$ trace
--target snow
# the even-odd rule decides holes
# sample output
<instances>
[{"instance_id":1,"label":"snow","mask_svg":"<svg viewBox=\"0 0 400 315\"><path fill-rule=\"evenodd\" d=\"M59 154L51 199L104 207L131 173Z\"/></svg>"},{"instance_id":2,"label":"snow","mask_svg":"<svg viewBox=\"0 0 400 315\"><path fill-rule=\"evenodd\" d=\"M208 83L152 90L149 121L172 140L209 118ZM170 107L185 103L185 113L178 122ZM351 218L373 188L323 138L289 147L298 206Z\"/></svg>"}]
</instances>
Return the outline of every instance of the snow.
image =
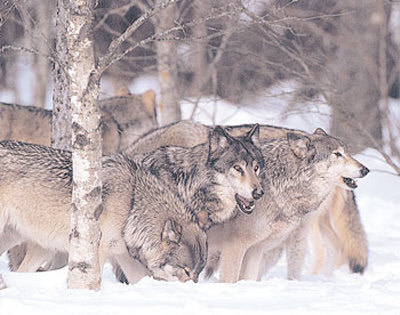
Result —
<instances>
[{"instance_id":1,"label":"snow","mask_svg":"<svg viewBox=\"0 0 400 315\"><path fill-rule=\"evenodd\" d=\"M51 314L63 315L80 314L202 314L314 314L400 314L400 223L397 219L400 213L400 180L376 151L369 149L356 157L371 170L370 174L360 181L356 194L361 216L369 241L369 265L364 275L351 274L346 265L330 275L312 275L305 273L300 281L286 281L286 269L284 258L265 276L261 282L241 281L235 284L218 283L215 278L197 283L162 282L146 277L134 285L126 285L116 282L109 265L105 267L101 291L96 292L66 289L66 281L67 269L40 273L13 273L8 270L6 254L0 258L0 270L9 288L0 291L0 315ZM287 104L288 99L282 96L280 101L268 101L268 107L262 106L260 99L254 101L255 107L237 109L227 102L219 100L217 110L213 98L203 98L194 119L210 124L214 123L229 124L255 122L284 125L293 128L300 128L309 131L321 126L328 130L328 110L310 106L309 113L301 115L282 115L278 109L283 103ZM183 102L182 107L184 118L190 117L193 107L190 102ZM141 83L137 90L143 91L148 88Z\"/></svg>"}]
</instances>

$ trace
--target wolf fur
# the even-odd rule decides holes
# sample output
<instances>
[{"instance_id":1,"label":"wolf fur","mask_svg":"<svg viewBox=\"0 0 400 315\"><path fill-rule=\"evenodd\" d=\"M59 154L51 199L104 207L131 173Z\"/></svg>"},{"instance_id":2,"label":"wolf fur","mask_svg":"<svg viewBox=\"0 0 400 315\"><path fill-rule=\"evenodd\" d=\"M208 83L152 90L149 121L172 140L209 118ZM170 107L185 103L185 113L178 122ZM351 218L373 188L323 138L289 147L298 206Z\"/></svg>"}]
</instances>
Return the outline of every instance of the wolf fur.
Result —
<instances>
[{"instance_id":1,"label":"wolf fur","mask_svg":"<svg viewBox=\"0 0 400 315\"><path fill-rule=\"evenodd\" d=\"M258 179L258 175L263 166L263 160L261 152L255 144L258 140L258 127L256 124L243 138L232 138L220 127L210 130L208 141L192 148L169 146L159 148L146 155L131 155L137 160L141 159L144 167L161 181L166 182L177 198L181 199L187 204L203 229L209 229L212 225L221 223L229 219L237 213L237 206L242 212L250 213L254 207L255 200L262 196L263 191ZM35 251L27 250L26 260L35 255ZM11 259L11 263L16 261ZM17 265L13 265L14 270Z\"/></svg>"},{"instance_id":2,"label":"wolf fur","mask_svg":"<svg viewBox=\"0 0 400 315\"><path fill-rule=\"evenodd\" d=\"M163 146L144 156L143 163L155 176L171 183L171 187L176 187L178 195L191 204L192 208L196 215L200 213L207 217L206 229L215 224L219 224L233 217L236 213L236 206L241 211L248 214L252 211L255 201L264 194L258 178L260 171L264 165L262 154L258 147L258 125L255 125L246 136L239 138L234 138L227 134L222 128L218 127L210 131L208 142L189 148L174 146Z\"/></svg>"},{"instance_id":3,"label":"wolf fur","mask_svg":"<svg viewBox=\"0 0 400 315\"><path fill-rule=\"evenodd\" d=\"M336 187L321 205L319 210L308 216L310 222L306 233L311 240L311 250L316 258L313 269L313 273L319 273L323 270L322 266L331 265L327 259L327 252L328 248L333 252L334 264L337 268L347 262L352 272L363 273L368 263L368 244L365 232L362 225L355 199L354 193L340 187ZM148 152L162 146L173 145L191 147L206 141L210 127L191 121L182 121L150 131L131 145L127 151ZM291 132L302 135L307 135L307 133L299 130L291 129L268 125L260 125L259 139L286 138L287 133ZM223 127L233 136L242 136L252 127L248 125L229 126ZM269 264L274 264L272 260L265 258L265 270L269 269ZM279 255L272 255L277 259Z\"/></svg>"},{"instance_id":4,"label":"wolf fur","mask_svg":"<svg viewBox=\"0 0 400 315\"><path fill-rule=\"evenodd\" d=\"M262 177L265 194L261 200L257 203L254 215L245 217L240 215L221 226L217 226L209 232L210 258L219 255L220 261L220 281L225 282L235 282L240 279L259 280L261 275L263 254L275 263L276 256L267 254L272 252L276 255L285 244L288 260L288 279L298 279L301 273L305 250L305 235L307 231L308 217L321 206L323 202L336 186L353 190L356 186L353 179L363 177L368 173L368 169L360 163L348 155L345 145L339 140L329 136L319 128L314 134L306 136L288 132L286 139L261 140L261 147L265 161L265 167ZM208 267L207 275L212 274L215 265ZM274 263L264 262L270 265Z\"/></svg>"},{"instance_id":5,"label":"wolf fur","mask_svg":"<svg viewBox=\"0 0 400 315\"><path fill-rule=\"evenodd\" d=\"M140 135L153 128L157 127L156 106L154 91L150 90L142 94L114 97L99 101L102 117L103 154L110 154L122 150L133 141L139 138ZM52 111L32 106L24 106L12 104L0 103L0 140L15 140L48 146L51 146L51 127Z\"/></svg>"},{"instance_id":6,"label":"wolf fur","mask_svg":"<svg viewBox=\"0 0 400 315\"><path fill-rule=\"evenodd\" d=\"M104 157L102 173L104 210L100 217L100 224L102 236L99 248L99 258L101 268L106 260L111 259L118 263L131 284L135 282L148 273L158 279L185 281L191 279L196 281L199 273L204 266L207 253L206 234L198 225L195 218L182 200L176 197L166 184L155 177L140 164L123 155ZM72 175L71 154L67 151L58 150L42 146L12 141L1 141L0 146L0 254L22 241L29 240L47 250L68 253L69 242L70 217L69 213L71 194ZM43 261L39 259L29 271L36 271Z\"/></svg>"},{"instance_id":7,"label":"wolf fur","mask_svg":"<svg viewBox=\"0 0 400 315\"><path fill-rule=\"evenodd\" d=\"M121 150L128 144L140 137L141 134L157 126L157 121L155 95L154 90L149 90L139 95L130 95L129 93L99 101L102 117L103 154L111 154ZM51 144L51 127L52 111L31 106L23 106L11 104L0 103L0 140L15 140L48 146ZM23 243L8 252L9 256L10 268L15 271L24 269L19 267L25 257L26 247L31 247L38 255L43 257L47 255L54 258L49 260L49 265L45 265L41 267L42 270L55 269L65 266L67 262L67 257L64 253L58 252L51 255L47 250L42 248L37 244L29 244Z\"/></svg>"}]
</instances>

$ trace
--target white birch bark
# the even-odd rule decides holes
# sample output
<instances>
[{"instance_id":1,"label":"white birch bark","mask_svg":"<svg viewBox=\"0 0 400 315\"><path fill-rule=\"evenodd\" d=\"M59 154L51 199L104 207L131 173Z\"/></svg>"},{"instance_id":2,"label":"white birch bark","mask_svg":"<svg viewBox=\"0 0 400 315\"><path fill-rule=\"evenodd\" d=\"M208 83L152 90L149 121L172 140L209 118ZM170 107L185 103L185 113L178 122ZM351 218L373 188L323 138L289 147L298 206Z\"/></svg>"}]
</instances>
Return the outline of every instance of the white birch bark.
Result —
<instances>
[{"instance_id":1,"label":"white birch bark","mask_svg":"<svg viewBox=\"0 0 400 315\"><path fill-rule=\"evenodd\" d=\"M95 71L95 64L93 44L93 39L91 35L93 16L94 2L82 0L64 0L67 16L66 36L68 45L68 55L69 59L67 70L70 86L70 93L72 125L72 152L73 174L73 186L71 212L71 228L69 258L68 288L99 290L101 281L98 254L98 248L100 240L99 219L102 209L102 187L100 175L101 167L102 143L100 131L100 114L97 102L99 90L99 81Z\"/></svg>"}]
</instances>

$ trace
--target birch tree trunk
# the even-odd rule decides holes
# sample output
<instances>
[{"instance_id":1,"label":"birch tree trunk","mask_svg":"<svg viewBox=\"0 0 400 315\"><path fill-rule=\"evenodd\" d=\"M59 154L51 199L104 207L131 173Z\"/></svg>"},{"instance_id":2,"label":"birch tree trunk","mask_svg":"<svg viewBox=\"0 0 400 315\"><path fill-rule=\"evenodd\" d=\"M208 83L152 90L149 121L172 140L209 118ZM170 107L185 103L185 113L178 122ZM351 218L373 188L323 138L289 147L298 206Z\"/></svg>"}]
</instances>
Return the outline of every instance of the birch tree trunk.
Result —
<instances>
[{"instance_id":1,"label":"birch tree trunk","mask_svg":"<svg viewBox=\"0 0 400 315\"><path fill-rule=\"evenodd\" d=\"M159 103L161 114L161 124L164 125L177 121L181 119L181 112L179 102L179 98L177 80L177 50L175 41L170 39L171 40L163 40L156 42L157 59L158 67L158 74L160 87L161 99ZM162 10L157 16L155 23L155 29L156 33L161 33L173 27L176 13L176 5L172 3L172 5ZM161 4L162 0L157 0L157 4Z\"/></svg>"},{"instance_id":2,"label":"birch tree trunk","mask_svg":"<svg viewBox=\"0 0 400 315\"><path fill-rule=\"evenodd\" d=\"M100 175L101 167L102 143L100 131L100 114L97 102L99 90L99 78L95 71L95 63L92 30L94 2L83 0L62 0L66 11L66 34L68 53L67 73L69 81L69 87L71 106L72 128L72 152L73 174L73 186L71 210L71 226L69 260L68 287L76 289L91 289L98 290L100 286L100 273L98 253L98 248L100 240L99 219L102 209L102 185Z\"/></svg>"},{"instance_id":3,"label":"birch tree trunk","mask_svg":"<svg viewBox=\"0 0 400 315\"><path fill-rule=\"evenodd\" d=\"M55 43L56 61L54 66L53 75L54 86L53 91L53 105L52 126L51 141L52 147L71 150L71 116L70 93L69 88L70 84L68 80L67 72L68 50L66 38L66 11L64 5L63 0L58 0L56 8L56 20Z\"/></svg>"}]
</instances>

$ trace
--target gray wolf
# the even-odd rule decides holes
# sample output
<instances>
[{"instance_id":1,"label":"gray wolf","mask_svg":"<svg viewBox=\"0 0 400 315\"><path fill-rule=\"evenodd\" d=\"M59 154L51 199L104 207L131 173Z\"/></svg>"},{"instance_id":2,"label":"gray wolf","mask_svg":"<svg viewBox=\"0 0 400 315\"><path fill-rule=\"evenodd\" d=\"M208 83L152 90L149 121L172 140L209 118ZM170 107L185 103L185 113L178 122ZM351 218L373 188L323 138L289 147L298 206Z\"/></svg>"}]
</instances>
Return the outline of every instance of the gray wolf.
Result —
<instances>
[{"instance_id":1,"label":"gray wolf","mask_svg":"<svg viewBox=\"0 0 400 315\"><path fill-rule=\"evenodd\" d=\"M122 95L98 101L101 109L102 119L103 153L104 155L115 153L140 137L141 134L157 126L157 121L155 95L154 90L149 90L139 95L131 95L127 92ZM10 104L0 103L0 140L14 140L48 146L51 146L51 127L52 111L32 106L25 106ZM21 245L9 251L10 266L12 270L17 270L22 261L25 256L26 244L22 243ZM67 257L62 253L57 253L56 256L52 255L55 259L50 260L51 264L41 267L45 270L59 268L66 265ZM30 244L30 246L43 256L50 253L36 244Z\"/></svg>"},{"instance_id":2,"label":"gray wolf","mask_svg":"<svg viewBox=\"0 0 400 315\"><path fill-rule=\"evenodd\" d=\"M163 146L144 156L142 163L154 175L170 183L171 187L175 187L178 195L189 203L196 215L200 213L207 218L206 229L215 224L219 224L233 217L236 213L236 206L243 214L250 214L254 208L256 200L261 199L263 192L258 176L265 163L260 150L257 145L259 136L259 126L255 125L245 136L236 138L232 137L221 127L216 127L209 132L208 141L191 148L176 146ZM137 151L126 151L127 155L135 156Z\"/></svg>"},{"instance_id":3,"label":"gray wolf","mask_svg":"<svg viewBox=\"0 0 400 315\"><path fill-rule=\"evenodd\" d=\"M156 108L155 95L154 91L150 90L140 95L129 95L114 97L99 101L102 117L103 154L107 155L122 150L129 144L138 139L141 134L157 126ZM51 125L52 111L31 106L24 106L12 104L0 103L0 140L14 140L43 145L47 146L51 146Z\"/></svg>"},{"instance_id":4,"label":"gray wolf","mask_svg":"<svg viewBox=\"0 0 400 315\"><path fill-rule=\"evenodd\" d=\"M313 270L314 274L323 271L323 266L328 264L326 257L327 248L333 251L334 263L336 268L347 262L352 272L363 273L368 263L368 245L365 233L360 218L353 192L341 187L335 187L315 213L307 217L310 221L307 233L312 241L312 250L317 258ZM207 137L210 127L190 121L182 121L150 131L131 145L127 151L148 152L165 145L174 145L188 147L192 147L207 141ZM285 138L289 132L302 135L308 135L307 133L299 130L291 129L268 125L260 125L259 138L264 139ZM250 129L252 125L239 125L237 126L225 126L226 131L233 136L242 136Z\"/></svg>"},{"instance_id":5,"label":"gray wolf","mask_svg":"<svg viewBox=\"0 0 400 315\"><path fill-rule=\"evenodd\" d=\"M213 128L208 132L207 142L191 148L187 148L175 146L167 146L156 149L148 154L136 155L130 152L135 160L142 160L141 164L154 176L160 181L168 183L169 189L173 191L176 197L184 201L190 207L189 211L194 214L202 228L207 229L213 225L222 223L237 214L237 209L247 214L251 213L254 208L255 200L261 198L263 191L258 178L260 171L263 167L263 160L261 152L256 145L258 141L258 125L255 125L245 136L238 138L231 137L220 127ZM24 271L24 263L17 267L21 262L11 257L12 270ZM37 246L26 255L27 263L37 250Z\"/></svg>"},{"instance_id":6,"label":"gray wolf","mask_svg":"<svg viewBox=\"0 0 400 315\"><path fill-rule=\"evenodd\" d=\"M209 231L209 254L212 264L207 267L207 275L211 275L219 262L220 270L220 281L225 282L235 282L241 279L260 280L261 274L265 269L265 265L271 266L285 246L288 259L288 279L298 279L301 273L305 250L305 234L308 230L309 216L318 209L330 193L338 186L345 189L355 189L357 185L355 179L363 177L369 172L367 168L350 156L343 142L326 134L323 130L318 129L311 135L302 135L289 132L285 138L261 140L260 145L265 161L265 168L262 174L262 181L265 192L264 196L257 204L253 215L244 217L240 213L237 217L221 226L217 226ZM246 234L246 239L240 236Z\"/></svg>"},{"instance_id":7,"label":"gray wolf","mask_svg":"<svg viewBox=\"0 0 400 315\"><path fill-rule=\"evenodd\" d=\"M168 185L153 175L140 164L123 155L104 157L102 174L103 186L103 201L104 209L99 218L102 236L99 248L99 259L101 268L109 258L119 264L131 284L148 273L158 279L185 281L191 279L196 280L205 263L207 252L206 234L199 226L196 219L183 201L175 197L175 193L169 189ZM48 250L67 253L69 245L70 221L69 211L72 187L72 176L71 153L42 146L12 141L1 141L0 146L0 254L22 241L28 240ZM35 271L44 260L38 259L28 271Z\"/></svg>"}]
</instances>

